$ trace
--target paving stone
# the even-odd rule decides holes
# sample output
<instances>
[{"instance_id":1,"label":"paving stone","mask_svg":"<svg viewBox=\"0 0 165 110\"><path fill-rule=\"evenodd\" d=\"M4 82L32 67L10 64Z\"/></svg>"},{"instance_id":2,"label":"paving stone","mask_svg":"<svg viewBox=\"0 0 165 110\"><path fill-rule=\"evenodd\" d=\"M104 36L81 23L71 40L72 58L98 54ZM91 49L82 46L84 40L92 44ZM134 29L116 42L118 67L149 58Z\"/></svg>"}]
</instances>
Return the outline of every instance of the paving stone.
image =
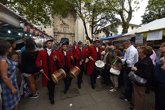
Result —
<instances>
[{"instance_id":1,"label":"paving stone","mask_svg":"<svg viewBox=\"0 0 165 110\"><path fill-rule=\"evenodd\" d=\"M25 98L22 99L19 105L19 109L22 110L128 110L129 106L130 105L126 102L124 102L119 99L120 93L120 91L113 93L109 92L109 87L101 84L101 83L100 79L97 79L96 89L94 91L91 87L89 81L89 77L85 76L83 80L82 87L83 88L79 89L77 87L76 79L73 79L72 82L71 86L67 94L64 94L63 92L64 86L63 81L60 81L58 85L56 85L55 96L55 105L52 105L49 103L48 96L47 88L45 87L41 87L41 83L39 83L39 98L35 99ZM146 107L153 105L153 99L150 101L145 103ZM147 99L153 97L153 95L146 96Z\"/></svg>"}]
</instances>

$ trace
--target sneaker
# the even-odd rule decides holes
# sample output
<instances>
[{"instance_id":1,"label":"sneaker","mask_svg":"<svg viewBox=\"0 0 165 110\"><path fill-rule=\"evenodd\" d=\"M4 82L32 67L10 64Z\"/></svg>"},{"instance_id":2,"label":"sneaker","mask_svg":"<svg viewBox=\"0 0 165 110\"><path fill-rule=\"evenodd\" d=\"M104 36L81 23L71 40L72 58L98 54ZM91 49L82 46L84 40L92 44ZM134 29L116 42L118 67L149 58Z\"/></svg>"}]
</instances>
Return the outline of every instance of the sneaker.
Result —
<instances>
[{"instance_id":1,"label":"sneaker","mask_svg":"<svg viewBox=\"0 0 165 110\"><path fill-rule=\"evenodd\" d=\"M112 92L115 92L117 90L113 88L108 91Z\"/></svg>"},{"instance_id":2,"label":"sneaker","mask_svg":"<svg viewBox=\"0 0 165 110\"><path fill-rule=\"evenodd\" d=\"M110 89L113 89L113 86L111 86Z\"/></svg>"},{"instance_id":3,"label":"sneaker","mask_svg":"<svg viewBox=\"0 0 165 110\"><path fill-rule=\"evenodd\" d=\"M127 98L123 97L120 97L120 99L126 102L128 102Z\"/></svg>"},{"instance_id":4,"label":"sneaker","mask_svg":"<svg viewBox=\"0 0 165 110\"><path fill-rule=\"evenodd\" d=\"M100 74L97 78L98 79L100 79L101 78Z\"/></svg>"},{"instance_id":5,"label":"sneaker","mask_svg":"<svg viewBox=\"0 0 165 110\"><path fill-rule=\"evenodd\" d=\"M40 96L36 93L35 95L31 94L30 93L29 98L38 98Z\"/></svg>"}]
</instances>

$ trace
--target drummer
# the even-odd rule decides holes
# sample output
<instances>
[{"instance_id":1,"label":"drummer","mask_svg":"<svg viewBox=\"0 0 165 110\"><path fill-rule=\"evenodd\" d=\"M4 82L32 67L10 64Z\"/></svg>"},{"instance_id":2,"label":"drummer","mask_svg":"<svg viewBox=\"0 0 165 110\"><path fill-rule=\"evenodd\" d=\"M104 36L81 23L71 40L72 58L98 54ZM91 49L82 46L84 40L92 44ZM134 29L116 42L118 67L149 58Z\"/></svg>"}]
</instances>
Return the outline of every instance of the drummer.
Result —
<instances>
[{"instance_id":1,"label":"drummer","mask_svg":"<svg viewBox=\"0 0 165 110\"><path fill-rule=\"evenodd\" d=\"M61 50L59 52L61 62L60 63L62 69L64 69L67 75L64 79L64 86L65 84L64 90L64 94L66 94L69 89L69 88L71 84L72 79L69 75L69 71L73 66L74 60L72 52L68 51L68 47L69 43L64 41L62 44Z\"/></svg>"},{"instance_id":2,"label":"drummer","mask_svg":"<svg viewBox=\"0 0 165 110\"><path fill-rule=\"evenodd\" d=\"M77 83L79 90L81 87L82 79L84 70L84 66L86 55L86 48L83 47L83 43L84 42L80 41L79 40L77 48L75 49L74 56L76 63L75 65L79 67L80 68L80 72L77 79Z\"/></svg>"},{"instance_id":3,"label":"drummer","mask_svg":"<svg viewBox=\"0 0 165 110\"><path fill-rule=\"evenodd\" d=\"M55 84L52 79L51 76L52 73L58 69L59 68L57 68L60 61L58 54L58 52L57 51L53 51L52 48L53 44L53 40L49 39L51 40L47 40L45 43L46 48L45 49L40 51L36 60L36 64L38 68L39 67L41 69L42 73L42 84L45 88L46 85L48 89L49 99L51 104L54 104L55 103L54 100Z\"/></svg>"},{"instance_id":4,"label":"drummer","mask_svg":"<svg viewBox=\"0 0 165 110\"><path fill-rule=\"evenodd\" d=\"M95 67L95 63L97 60L101 60L101 48L100 50L101 43L99 39L95 39L93 43L93 45L90 45L87 52L88 58L87 57L85 62L87 63L87 73L90 77L92 90L93 89L95 89L96 79L99 73L99 72Z\"/></svg>"}]
</instances>

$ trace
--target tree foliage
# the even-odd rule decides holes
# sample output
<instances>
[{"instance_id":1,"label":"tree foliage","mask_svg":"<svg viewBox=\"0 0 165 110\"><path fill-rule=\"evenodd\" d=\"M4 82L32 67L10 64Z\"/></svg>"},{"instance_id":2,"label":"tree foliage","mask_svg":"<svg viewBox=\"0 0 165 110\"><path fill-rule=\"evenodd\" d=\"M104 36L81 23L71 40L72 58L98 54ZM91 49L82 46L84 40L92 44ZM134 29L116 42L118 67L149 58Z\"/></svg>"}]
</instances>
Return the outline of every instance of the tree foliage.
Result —
<instances>
[{"instance_id":1,"label":"tree foliage","mask_svg":"<svg viewBox=\"0 0 165 110\"><path fill-rule=\"evenodd\" d=\"M165 0L149 0L148 5L144 14L142 17L143 18L142 23L145 24L157 19L159 19L165 17Z\"/></svg>"},{"instance_id":2,"label":"tree foliage","mask_svg":"<svg viewBox=\"0 0 165 110\"><path fill-rule=\"evenodd\" d=\"M122 24L123 30L122 34L123 33L128 33L129 23L132 18L132 13L138 8L138 4L137 0L2 0L2 3L7 6L11 8L30 21L36 24L50 24L51 22L51 18L54 14L58 14L63 16L63 17L67 16L68 12L73 11L75 12L78 17L82 20L84 26L87 39L89 39L89 35L87 34L92 34L90 35L96 34L98 30L108 24L114 24L115 27L120 21ZM91 33L88 32L87 27L87 23L89 23L91 28ZM113 28L108 28L111 29ZM119 19L120 16L120 20Z\"/></svg>"},{"instance_id":3,"label":"tree foliage","mask_svg":"<svg viewBox=\"0 0 165 110\"><path fill-rule=\"evenodd\" d=\"M139 4L138 0L106 0L108 6L110 10L114 10L113 11L116 15L120 16L120 18L122 25L122 29L123 27L122 33L127 33L128 31L129 26L129 22L130 22L133 16L133 12L136 11L139 7L138 3Z\"/></svg>"},{"instance_id":4,"label":"tree foliage","mask_svg":"<svg viewBox=\"0 0 165 110\"><path fill-rule=\"evenodd\" d=\"M70 0L70 2L74 7L74 9L78 17L83 21L83 26L84 24L85 32L88 40L89 38L89 34L91 34L91 36L92 36L98 32L98 30L99 30L107 24L110 24L115 23L119 21L115 16L114 13L110 13L109 7L108 9L106 3L106 2L102 0ZM91 33L88 32L87 27L87 23L89 24L91 29Z\"/></svg>"},{"instance_id":5,"label":"tree foliage","mask_svg":"<svg viewBox=\"0 0 165 110\"><path fill-rule=\"evenodd\" d=\"M71 8L66 0L2 0L1 4L2 3L13 10L19 13L20 15L25 16L26 19L34 23L35 24L50 24L51 22L51 17L55 14L59 14L65 17L66 16L68 12Z\"/></svg>"}]
</instances>

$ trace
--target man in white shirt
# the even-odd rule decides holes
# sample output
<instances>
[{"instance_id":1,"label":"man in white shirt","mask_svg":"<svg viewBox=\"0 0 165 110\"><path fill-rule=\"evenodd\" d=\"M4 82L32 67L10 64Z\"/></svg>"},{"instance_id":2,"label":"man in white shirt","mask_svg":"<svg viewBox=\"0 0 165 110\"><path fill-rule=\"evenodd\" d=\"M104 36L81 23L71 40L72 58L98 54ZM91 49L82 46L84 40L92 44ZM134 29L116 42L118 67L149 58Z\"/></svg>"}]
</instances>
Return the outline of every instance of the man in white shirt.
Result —
<instances>
[{"instance_id":1,"label":"man in white shirt","mask_svg":"<svg viewBox=\"0 0 165 110\"><path fill-rule=\"evenodd\" d=\"M131 66L132 68L137 61L138 63L138 52L136 48L132 45L130 41L127 40L123 42L123 45L126 50L124 57L124 59L122 59L122 61L125 66L123 75L124 77L123 76L125 88L124 93L123 95L125 96L121 97L120 98L126 101L131 101L132 97L132 85L130 80L129 79L128 75L131 70Z\"/></svg>"},{"instance_id":2,"label":"man in white shirt","mask_svg":"<svg viewBox=\"0 0 165 110\"><path fill-rule=\"evenodd\" d=\"M130 67L134 66L134 65L138 60L138 52L136 48L132 45L130 41L124 41L123 46L124 44L124 48L126 48L126 53L125 51L124 59L122 59L123 63L127 63L127 66Z\"/></svg>"}]
</instances>

